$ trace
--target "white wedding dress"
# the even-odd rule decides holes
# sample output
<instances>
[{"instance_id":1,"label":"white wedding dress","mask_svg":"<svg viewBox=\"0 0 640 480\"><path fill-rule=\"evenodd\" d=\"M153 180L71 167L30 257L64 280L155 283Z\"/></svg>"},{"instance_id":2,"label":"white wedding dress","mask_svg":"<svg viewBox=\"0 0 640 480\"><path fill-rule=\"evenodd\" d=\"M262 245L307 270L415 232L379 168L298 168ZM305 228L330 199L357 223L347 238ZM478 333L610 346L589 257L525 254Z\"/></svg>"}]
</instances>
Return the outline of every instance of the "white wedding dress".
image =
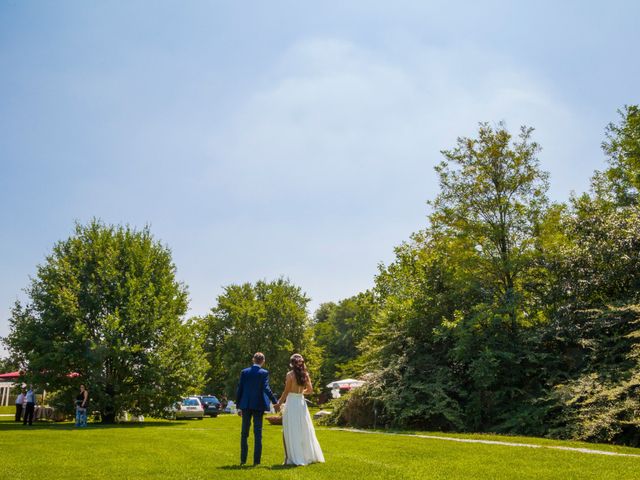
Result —
<instances>
[{"instance_id":1,"label":"white wedding dress","mask_svg":"<svg viewBox=\"0 0 640 480\"><path fill-rule=\"evenodd\" d=\"M302 466L314 463L324 463L324 457L320 446L316 438L314 426L305 401L304 395L300 393L288 393L284 407L282 416L283 422L283 433L285 448L285 464Z\"/></svg>"}]
</instances>

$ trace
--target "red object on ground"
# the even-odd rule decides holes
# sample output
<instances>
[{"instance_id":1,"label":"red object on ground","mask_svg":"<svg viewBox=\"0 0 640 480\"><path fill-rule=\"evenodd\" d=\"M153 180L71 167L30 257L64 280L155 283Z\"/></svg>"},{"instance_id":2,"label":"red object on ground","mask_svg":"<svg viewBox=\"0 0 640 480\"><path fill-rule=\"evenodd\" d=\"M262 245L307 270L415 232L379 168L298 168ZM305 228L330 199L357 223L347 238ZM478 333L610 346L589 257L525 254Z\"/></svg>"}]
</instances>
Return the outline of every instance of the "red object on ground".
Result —
<instances>
[{"instance_id":1,"label":"red object on ground","mask_svg":"<svg viewBox=\"0 0 640 480\"><path fill-rule=\"evenodd\" d=\"M0 374L0 380L13 380L17 379L21 376L22 376L24 372L20 371L16 371L14 372L10 372L2 374ZM66 376L70 378L75 378L80 376L80 374L76 372L72 372L66 375Z\"/></svg>"}]
</instances>

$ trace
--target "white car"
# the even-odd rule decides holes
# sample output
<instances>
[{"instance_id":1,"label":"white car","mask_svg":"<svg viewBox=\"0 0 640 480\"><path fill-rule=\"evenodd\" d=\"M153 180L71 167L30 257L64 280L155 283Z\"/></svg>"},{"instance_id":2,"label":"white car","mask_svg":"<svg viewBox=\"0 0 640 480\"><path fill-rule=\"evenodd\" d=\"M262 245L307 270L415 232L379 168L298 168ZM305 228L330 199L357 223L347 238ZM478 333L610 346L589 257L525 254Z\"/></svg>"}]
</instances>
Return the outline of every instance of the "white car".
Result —
<instances>
[{"instance_id":1,"label":"white car","mask_svg":"<svg viewBox=\"0 0 640 480\"><path fill-rule=\"evenodd\" d=\"M179 402L175 403L172 408L173 414L172 416L177 419L195 418L201 420L204 418L204 408L200 400L196 397L188 397Z\"/></svg>"}]
</instances>

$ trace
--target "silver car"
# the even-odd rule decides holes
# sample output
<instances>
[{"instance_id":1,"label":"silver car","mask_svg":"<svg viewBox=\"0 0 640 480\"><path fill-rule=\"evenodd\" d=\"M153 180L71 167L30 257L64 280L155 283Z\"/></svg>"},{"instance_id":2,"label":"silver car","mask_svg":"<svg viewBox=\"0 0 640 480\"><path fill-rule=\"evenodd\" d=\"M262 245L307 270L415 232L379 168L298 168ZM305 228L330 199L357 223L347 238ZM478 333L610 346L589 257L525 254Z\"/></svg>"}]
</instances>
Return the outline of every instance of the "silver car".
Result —
<instances>
[{"instance_id":1,"label":"silver car","mask_svg":"<svg viewBox=\"0 0 640 480\"><path fill-rule=\"evenodd\" d=\"M195 418L201 420L204 418L204 408L200 400L196 397L187 397L180 402L176 402L173 406L173 418L178 419Z\"/></svg>"}]
</instances>

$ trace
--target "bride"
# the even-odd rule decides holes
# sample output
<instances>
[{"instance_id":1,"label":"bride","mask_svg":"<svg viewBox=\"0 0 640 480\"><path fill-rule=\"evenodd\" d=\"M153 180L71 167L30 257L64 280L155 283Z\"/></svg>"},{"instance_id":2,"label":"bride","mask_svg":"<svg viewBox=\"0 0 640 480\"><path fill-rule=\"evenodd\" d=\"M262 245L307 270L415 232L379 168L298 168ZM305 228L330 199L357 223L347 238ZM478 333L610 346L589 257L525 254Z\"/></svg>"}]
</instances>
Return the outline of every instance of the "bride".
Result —
<instances>
[{"instance_id":1,"label":"bride","mask_svg":"<svg viewBox=\"0 0 640 480\"><path fill-rule=\"evenodd\" d=\"M312 392L312 384L306 368L304 358L299 354L293 354L290 360L291 371L287 373L285 389L279 400L278 405L283 405L283 436L285 452L285 464L302 466L317 462L324 463L324 456L316 437L314 427L306 403L304 395Z\"/></svg>"}]
</instances>

